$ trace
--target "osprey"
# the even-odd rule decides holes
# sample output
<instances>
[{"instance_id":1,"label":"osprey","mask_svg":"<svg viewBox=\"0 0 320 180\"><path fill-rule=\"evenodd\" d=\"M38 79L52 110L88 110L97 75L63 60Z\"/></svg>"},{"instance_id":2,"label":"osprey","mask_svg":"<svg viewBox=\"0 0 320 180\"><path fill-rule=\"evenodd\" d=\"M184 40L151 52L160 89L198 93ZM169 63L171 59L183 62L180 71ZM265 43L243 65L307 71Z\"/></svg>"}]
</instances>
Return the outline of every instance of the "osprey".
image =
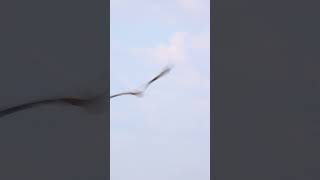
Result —
<instances>
[{"instance_id":1,"label":"osprey","mask_svg":"<svg viewBox=\"0 0 320 180\"><path fill-rule=\"evenodd\" d=\"M139 97L142 97L144 93L150 85L160 78L167 74L171 71L172 67L171 66L167 66L163 71L151 80L145 84L141 90L135 90L127 92L120 93L110 96L110 99L121 96L127 95L131 95Z\"/></svg>"}]
</instances>

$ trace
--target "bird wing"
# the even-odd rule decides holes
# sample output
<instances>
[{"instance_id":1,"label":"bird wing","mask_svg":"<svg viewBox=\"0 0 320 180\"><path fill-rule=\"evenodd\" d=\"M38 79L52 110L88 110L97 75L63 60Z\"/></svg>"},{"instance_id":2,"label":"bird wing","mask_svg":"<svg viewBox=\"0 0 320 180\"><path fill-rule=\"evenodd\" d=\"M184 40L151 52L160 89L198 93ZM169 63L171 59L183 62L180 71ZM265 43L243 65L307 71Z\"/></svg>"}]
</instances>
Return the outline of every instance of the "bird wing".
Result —
<instances>
[{"instance_id":1,"label":"bird wing","mask_svg":"<svg viewBox=\"0 0 320 180\"><path fill-rule=\"evenodd\" d=\"M153 83L160 78L167 74L171 71L171 67L169 66L167 67L158 75L148 82L145 86L144 91Z\"/></svg>"},{"instance_id":2,"label":"bird wing","mask_svg":"<svg viewBox=\"0 0 320 180\"><path fill-rule=\"evenodd\" d=\"M140 96L142 93L141 91L135 91L131 92L126 92L117 94L110 96L110 99L113 98L126 95Z\"/></svg>"}]
</instances>

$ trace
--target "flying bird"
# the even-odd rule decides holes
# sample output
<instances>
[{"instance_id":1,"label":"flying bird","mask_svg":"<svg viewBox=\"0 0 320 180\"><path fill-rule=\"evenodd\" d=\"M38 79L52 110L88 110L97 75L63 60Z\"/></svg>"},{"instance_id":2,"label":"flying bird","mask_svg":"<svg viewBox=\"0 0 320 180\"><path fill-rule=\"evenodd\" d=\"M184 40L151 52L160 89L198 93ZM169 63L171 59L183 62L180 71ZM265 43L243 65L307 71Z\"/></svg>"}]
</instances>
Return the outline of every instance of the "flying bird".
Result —
<instances>
[{"instance_id":1,"label":"flying bird","mask_svg":"<svg viewBox=\"0 0 320 180\"><path fill-rule=\"evenodd\" d=\"M170 72L172 68L171 66L167 66L160 74L155 77L145 84L141 90L137 90L126 92L121 93L110 96L110 99L121 96L127 95L131 95L139 97L142 97L143 96L145 91L149 88L149 86L155 82L157 80Z\"/></svg>"}]
</instances>

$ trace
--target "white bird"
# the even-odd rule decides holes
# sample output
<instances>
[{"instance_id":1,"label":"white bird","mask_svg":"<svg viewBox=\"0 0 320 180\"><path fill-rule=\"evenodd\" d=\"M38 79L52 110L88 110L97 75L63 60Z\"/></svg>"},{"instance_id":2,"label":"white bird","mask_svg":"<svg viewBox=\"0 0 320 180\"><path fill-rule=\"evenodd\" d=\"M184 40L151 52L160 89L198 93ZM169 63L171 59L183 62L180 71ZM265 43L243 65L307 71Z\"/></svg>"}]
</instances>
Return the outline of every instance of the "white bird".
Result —
<instances>
[{"instance_id":1,"label":"white bird","mask_svg":"<svg viewBox=\"0 0 320 180\"><path fill-rule=\"evenodd\" d=\"M167 66L161 73L148 82L143 86L142 90L135 90L127 92L120 93L110 96L110 99L121 96L127 95L131 95L139 97L141 97L145 94L144 93L150 85L163 76L167 74L171 71L172 67L173 66Z\"/></svg>"}]
</instances>

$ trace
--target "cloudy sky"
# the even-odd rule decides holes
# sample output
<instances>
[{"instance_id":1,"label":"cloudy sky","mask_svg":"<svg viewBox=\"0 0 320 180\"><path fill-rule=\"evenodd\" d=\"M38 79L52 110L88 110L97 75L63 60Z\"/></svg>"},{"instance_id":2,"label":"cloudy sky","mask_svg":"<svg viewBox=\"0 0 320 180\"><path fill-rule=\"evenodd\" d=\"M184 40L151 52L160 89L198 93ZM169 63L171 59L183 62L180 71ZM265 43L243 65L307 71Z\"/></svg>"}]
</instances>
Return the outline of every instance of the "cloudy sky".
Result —
<instances>
[{"instance_id":1,"label":"cloudy sky","mask_svg":"<svg viewBox=\"0 0 320 180\"><path fill-rule=\"evenodd\" d=\"M158 73L168 64L173 64L174 68L172 72L158 81L150 87L143 98L127 97L116 98L111 101L111 180L209 180L210 174L209 170L210 146L209 139L210 127L210 55L209 10L210 0L163 0L159 1L137 0L111 0L111 94L137 88Z\"/></svg>"}]
</instances>

